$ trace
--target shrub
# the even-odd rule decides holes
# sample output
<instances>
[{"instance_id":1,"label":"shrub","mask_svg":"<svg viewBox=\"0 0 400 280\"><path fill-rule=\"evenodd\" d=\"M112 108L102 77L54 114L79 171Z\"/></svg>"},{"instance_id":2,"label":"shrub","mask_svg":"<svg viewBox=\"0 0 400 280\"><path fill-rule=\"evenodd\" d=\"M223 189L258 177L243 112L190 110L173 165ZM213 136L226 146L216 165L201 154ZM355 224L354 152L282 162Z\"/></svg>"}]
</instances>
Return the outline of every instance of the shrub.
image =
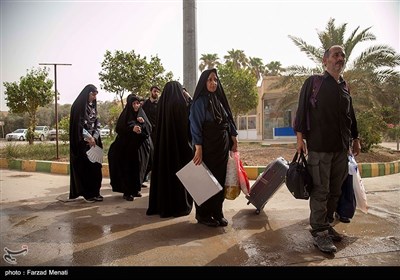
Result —
<instances>
[{"instance_id":1,"label":"shrub","mask_svg":"<svg viewBox=\"0 0 400 280\"><path fill-rule=\"evenodd\" d=\"M361 112L357 117L358 128L361 140L362 153L369 152L373 145L378 144L382 142L382 134L385 129L385 123L383 119L381 114L374 108Z\"/></svg>"}]
</instances>

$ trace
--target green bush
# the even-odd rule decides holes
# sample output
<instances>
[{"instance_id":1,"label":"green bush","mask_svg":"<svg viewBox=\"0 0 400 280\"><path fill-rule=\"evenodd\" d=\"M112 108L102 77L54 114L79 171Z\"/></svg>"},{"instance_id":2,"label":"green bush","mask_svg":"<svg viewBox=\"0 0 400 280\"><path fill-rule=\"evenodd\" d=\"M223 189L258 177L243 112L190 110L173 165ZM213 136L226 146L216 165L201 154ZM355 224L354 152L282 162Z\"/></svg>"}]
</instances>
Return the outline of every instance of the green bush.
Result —
<instances>
[{"instance_id":1,"label":"green bush","mask_svg":"<svg viewBox=\"0 0 400 280\"><path fill-rule=\"evenodd\" d=\"M372 146L378 144L382 142L382 135L385 130L385 123L381 115L377 109L373 108L366 111L361 112L357 117L357 121L359 133L361 140L361 145L363 153L369 152Z\"/></svg>"}]
</instances>

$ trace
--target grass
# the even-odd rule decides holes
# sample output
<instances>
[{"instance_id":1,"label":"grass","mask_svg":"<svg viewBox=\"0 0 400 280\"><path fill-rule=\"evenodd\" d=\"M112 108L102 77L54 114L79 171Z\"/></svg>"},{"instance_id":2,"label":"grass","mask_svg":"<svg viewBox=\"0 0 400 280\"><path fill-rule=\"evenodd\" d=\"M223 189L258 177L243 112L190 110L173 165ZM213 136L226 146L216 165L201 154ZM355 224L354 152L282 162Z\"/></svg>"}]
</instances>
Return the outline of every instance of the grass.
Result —
<instances>
[{"instance_id":1,"label":"grass","mask_svg":"<svg viewBox=\"0 0 400 280\"><path fill-rule=\"evenodd\" d=\"M70 151L69 143L61 141L59 141L58 150L59 159L57 159L56 141L50 142L36 142L32 145L25 143L19 143L13 142L7 143L4 147L0 149L0 158L12 159L35 160L60 161L69 161L69 149ZM103 144L104 156L104 160L107 161L107 155L109 147L114 139L108 138L102 139Z\"/></svg>"}]
</instances>

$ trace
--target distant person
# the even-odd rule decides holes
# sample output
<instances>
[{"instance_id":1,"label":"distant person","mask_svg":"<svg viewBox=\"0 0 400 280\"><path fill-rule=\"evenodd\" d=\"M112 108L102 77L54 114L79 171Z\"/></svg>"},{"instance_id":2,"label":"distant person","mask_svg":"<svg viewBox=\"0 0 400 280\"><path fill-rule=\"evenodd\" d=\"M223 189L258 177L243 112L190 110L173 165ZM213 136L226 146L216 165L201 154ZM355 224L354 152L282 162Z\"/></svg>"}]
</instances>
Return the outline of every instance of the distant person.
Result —
<instances>
[{"instance_id":1,"label":"distant person","mask_svg":"<svg viewBox=\"0 0 400 280\"><path fill-rule=\"evenodd\" d=\"M318 247L320 251L331 253L338 250L332 241L341 241L343 236L334 230L332 223L334 219L334 215L341 192L341 187L348 174L348 155L351 141L352 143L352 152L355 156L359 154L361 148L358 136L357 123L348 86L341 75L345 65L346 55L342 46L335 45L324 51L323 62L326 70L321 78L322 82L315 98L311 98L315 76L310 77L305 80L300 93L294 128L297 136L297 151L308 154L308 168L313 180L313 188L310 194L310 222L314 245Z\"/></svg>"},{"instance_id":2,"label":"distant person","mask_svg":"<svg viewBox=\"0 0 400 280\"><path fill-rule=\"evenodd\" d=\"M152 128L152 140L155 141L155 138L153 138L156 132L155 128L157 123L157 108L159 99L160 89L158 86L152 86L150 89L150 96L146 99L144 101L142 107L146 114L151 124Z\"/></svg>"},{"instance_id":3,"label":"distant person","mask_svg":"<svg viewBox=\"0 0 400 280\"><path fill-rule=\"evenodd\" d=\"M161 96L158 102L158 117L156 139L154 145L154 163L152 169L150 184L149 205L146 215L152 215L157 214L161 217L178 217L190 214L193 206L193 200L175 173L190 162L193 156L190 140L189 131L189 100L183 92L181 84L176 81L170 81L164 87Z\"/></svg>"},{"instance_id":4,"label":"distant person","mask_svg":"<svg viewBox=\"0 0 400 280\"><path fill-rule=\"evenodd\" d=\"M123 198L128 201L133 201L135 197L142 197L140 192L142 183L143 183L150 156L150 151L152 148L152 143L150 139L151 129L151 125L145 113L140 106L140 98L133 94L127 96L127 102L117 121L116 130L117 135L114 141L109 148L108 157L109 164L110 182L113 192L118 192L123 193Z\"/></svg>"},{"instance_id":5,"label":"distant person","mask_svg":"<svg viewBox=\"0 0 400 280\"><path fill-rule=\"evenodd\" d=\"M69 198L74 199L82 195L86 202L104 201L100 193L102 178L101 164L97 162L94 163L89 160L86 153L91 147L96 146L103 148L99 130L99 126L96 97L98 93L97 89L94 85L90 84L83 89L74 102L71 107L69 129L70 157L70 189Z\"/></svg>"},{"instance_id":6,"label":"distant person","mask_svg":"<svg viewBox=\"0 0 400 280\"><path fill-rule=\"evenodd\" d=\"M200 165L203 161L205 164L221 185L224 186L226 174L229 150L237 151L237 135L236 126L225 93L218 77L216 68L203 71L197 84L194 95L190 113L190 126L194 148L194 154L193 161L195 165ZM199 223L209 226L227 226L228 222L223 215L224 190L221 191L206 201L200 206L196 204L196 218Z\"/></svg>"},{"instance_id":7,"label":"distant person","mask_svg":"<svg viewBox=\"0 0 400 280\"><path fill-rule=\"evenodd\" d=\"M152 131L151 135L151 139L154 145L154 143L156 138L155 133L156 135L157 115L157 110L160 91L160 87L153 85L150 89L150 96L146 99L144 101L142 107L148 118L151 124ZM147 168L145 177L145 181L147 181L148 177L148 175L150 172L152 168L153 160L153 151L151 151L151 154L149 163Z\"/></svg>"}]
</instances>

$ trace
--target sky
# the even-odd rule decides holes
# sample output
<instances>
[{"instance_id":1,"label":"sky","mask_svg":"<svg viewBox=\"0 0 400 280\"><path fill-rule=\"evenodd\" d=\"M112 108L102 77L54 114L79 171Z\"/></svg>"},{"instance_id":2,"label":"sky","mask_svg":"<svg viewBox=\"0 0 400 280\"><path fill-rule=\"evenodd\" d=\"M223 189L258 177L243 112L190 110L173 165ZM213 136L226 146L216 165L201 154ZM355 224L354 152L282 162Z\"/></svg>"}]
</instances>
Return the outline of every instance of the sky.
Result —
<instances>
[{"instance_id":1,"label":"sky","mask_svg":"<svg viewBox=\"0 0 400 280\"><path fill-rule=\"evenodd\" d=\"M133 50L142 57L158 56L166 71L172 71L175 79L183 83L183 35L182 0L134 1L59 1L1 0L1 82L0 111L7 110L4 94L3 82L17 82L32 69L39 69L41 63L58 63L73 64L69 66L57 66L57 90L60 94L59 104L72 104L76 97L87 84L92 83L99 88L98 101L112 101L116 94L102 90L98 74L107 49L113 53L118 50L129 52ZM359 27L359 31L371 27L370 32L377 36L376 40L358 44L352 53L353 57L358 56L362 50L374 45L382 44L390 46L400 53L400 0L382 1L365 1L348 0L344 1L312 0L281 0L277 1L267 0L197 0L197 55L199 60L202 54L217 53L222 62L229 49L242 50L247 56L261 58L264 64L274 61L279 61L283 67L294 65L313 67L313 63L291 40L288 35L299 37L309 44L320 48L320 43L317 33L324 30L330 18L335 19L336 26L347 24L346 38L350 36L350 32ZM49 79L54 80L54 66L49 66Z\"/></svg>"}]
</instances>

